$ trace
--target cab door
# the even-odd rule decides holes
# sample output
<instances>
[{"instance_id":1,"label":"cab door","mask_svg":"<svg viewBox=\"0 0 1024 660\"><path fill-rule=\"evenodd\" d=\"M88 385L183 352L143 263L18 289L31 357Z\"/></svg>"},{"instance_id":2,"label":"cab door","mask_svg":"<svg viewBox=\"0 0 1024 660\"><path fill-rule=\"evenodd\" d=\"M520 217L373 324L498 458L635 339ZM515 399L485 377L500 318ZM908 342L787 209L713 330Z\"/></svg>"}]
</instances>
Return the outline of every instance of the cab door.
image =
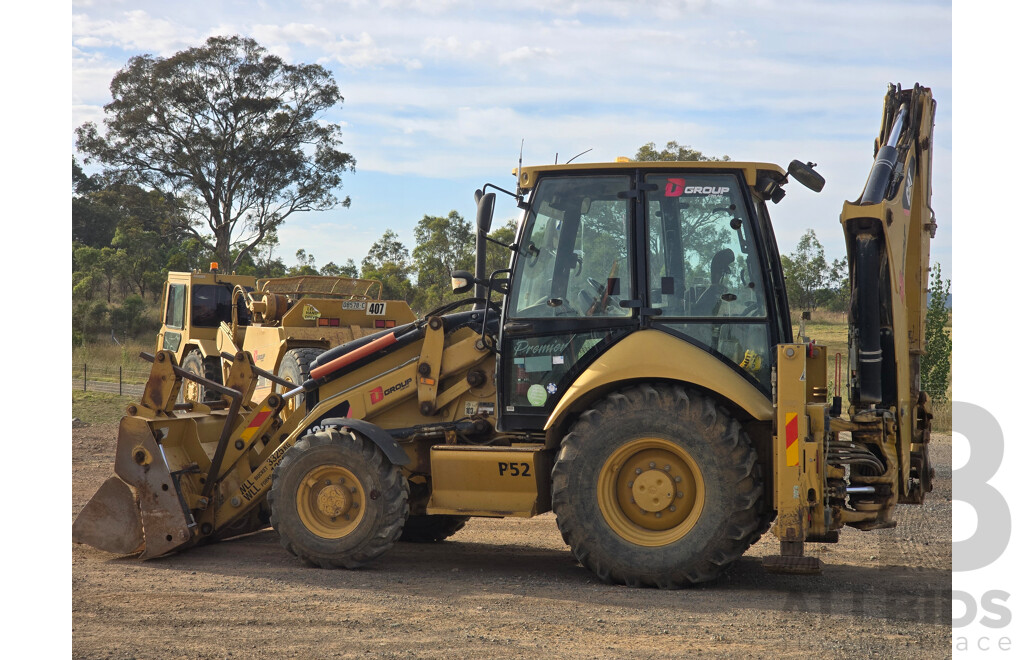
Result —
<instances>
[{"instance_id":1,"label":"cab door","mask_svg":"<svg viewBox=\"0 0 1024 660\"><path fill-rule=\"evenodd\" d=\"M635 255L637 203L634 173L588 174L544 177L538 182L518 241L519 251L514 255L512 287L505 304L498 372L501 381L498 420L499 429L542 430L550 412L577 375L619 339L639 327Z\"/></svg>"}]
</instances>

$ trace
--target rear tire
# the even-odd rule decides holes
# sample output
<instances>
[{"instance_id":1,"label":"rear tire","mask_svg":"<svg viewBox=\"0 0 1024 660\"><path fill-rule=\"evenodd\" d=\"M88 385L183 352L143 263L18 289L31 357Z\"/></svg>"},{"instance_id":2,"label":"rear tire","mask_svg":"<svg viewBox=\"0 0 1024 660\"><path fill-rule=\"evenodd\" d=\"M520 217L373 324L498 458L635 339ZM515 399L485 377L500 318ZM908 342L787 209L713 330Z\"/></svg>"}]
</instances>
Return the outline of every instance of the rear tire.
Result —
<instances>
[{"instance_id":1,"label":"rear tire","mask_svg":"<svg viewBox=\"0 0 1024 660\"><path fill-rule=\"evenodd\" d=\"M193 349L186 354L181 364L181 368L190 373L218 383L222 384L220 359L215 357L203 358L201 352L197 349ZM194 402L203 403L220 400L220 394L208 390L197 382L183 378L177 399L178 403Z\"/></svg>"},{"instance_id":2,"label":"rear tire","mask_svg":"<svg viewBox=\"0 0 1024 660\"><path fill-rule=\"evenodd\" d=\"M318 348L299 348L288 350L282 358L278 373L280 377L297 386L308 380L310 376L311 364L325 350ZM290 415L304 400L304 394L299 394L287 402L284 417Z\"/></svg>"},{"instance_id":3,"label":"rear tire","mask_svg":"<svg viewBox=\"0 0 1024 660\"><path fill-rule=\"evenodd\" d=\"M642 384L613 393L582 414L564 440L552 474L552 504L562 536L579 562L608 583L676 588L712 580L743 554L764 524L760 516L763 487L753 446L738 422L710 398L679 386Z\"/></svg>"},{"instance_id":4,"label":"rear tire","mask_svg":"<svg viewBox=\"0 0 1024 660\"><path fill-rule=\"evenodd\" d=\"M403 542L424 543L435 543L445 540L463 528L468 520L469 516L443 515L411 515L406 522L399 541Z\"/></svg>"},{"instance_id":5,"label":"rear tire","mask_svg":"<svg viewBox=\"0 0 1024 660\"><path fill-rule=\"evenodd\" d=\"M376 445L362 436L345 434L332 429L303 437L288 450L275 470L268 500L271 510L270 522L279 535L284 548L307 563L325 568L355 568L374 560L389 549L399 537L408 514L408 484L397 466L393 465Z\"/></svg>"}]
</instances>

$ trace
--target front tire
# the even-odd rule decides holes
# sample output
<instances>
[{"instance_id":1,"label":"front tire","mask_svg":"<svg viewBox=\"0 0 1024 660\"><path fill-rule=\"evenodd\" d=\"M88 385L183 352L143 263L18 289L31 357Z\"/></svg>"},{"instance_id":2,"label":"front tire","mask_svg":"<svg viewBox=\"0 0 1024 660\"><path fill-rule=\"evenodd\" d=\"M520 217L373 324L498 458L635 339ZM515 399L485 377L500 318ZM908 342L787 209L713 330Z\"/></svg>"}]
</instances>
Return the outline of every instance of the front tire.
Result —
<instances>
[{"instance_id":1,"label":"front tire","mask_svg":"<svg viewBox=\"0 0 1024 660\"><path fill-rule=\"evenodd\" d=\"M190 373L221 384L222 381L220 359L212 356L204 359L199 349L193 349L187 353L181 364L181 368ZM179 403L193 402L204 403L220 400L220 395L213 391L209 391L197 382L183 378L177 399Z\"/></svg>"},{"instance_id":2,"label":"front tire","mask_svg":"<svg viewBox=\"0 0 1024 660\"><path fill-rule=\"evenodd\" d=\"M283 357L277 374L285 380L298 386L310 378L311 363L325 350L317 348L298 348L287 351ZM294 413L295 409L301 405L304 400L304 394L299 394L287 401L285 409L284 418Z\"/></svg>"},{"instance_id":3,"label":"front tire","mask_svg":"<svg viewBox=\"0 0 1024 660\"><path fill-rule=\"evenodd\" d=\"M762 489L754 447L736 420L712 399L682 387L658 384L634 386L612 394L581 415L564 440L552 474L552 502L561 534L579 562L608 583L676 588L712 580L742 555L759 532Z\"/></svg>"},{"instance_id":4,"label":"front tire","mask_svg":"<svg viewBox=\"0 0 1024 660\"><path fill-rule=\"evenodd\" d=\"M408 484L397 466L393 465L376 445L358 434L347 435L332 429L301 438L288 450L275 470L268 500L271 510L270 522L279 535L284 548L305 562L324 568L356 568L374 560L389 549L399 537L408 514Z\"/></svg>"}]
</instances>

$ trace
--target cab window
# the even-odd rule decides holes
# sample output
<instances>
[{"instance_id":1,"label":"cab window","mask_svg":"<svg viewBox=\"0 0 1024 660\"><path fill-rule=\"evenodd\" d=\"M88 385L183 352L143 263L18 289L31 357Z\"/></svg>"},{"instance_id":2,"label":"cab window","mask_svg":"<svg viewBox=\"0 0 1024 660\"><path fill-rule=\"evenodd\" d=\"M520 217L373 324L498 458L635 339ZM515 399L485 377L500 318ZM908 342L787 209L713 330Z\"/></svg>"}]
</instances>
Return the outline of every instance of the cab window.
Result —
<instances>
[{"instance_id":1,"label":"cab window","mask_svg":"<svg viewBox=\"0 0 1024 660\"><path fill-rule=\"evenodd\" d=\"M217 327L221 322L232 323L231 310L232 288L228 285L215 284L217 285L194 285L192 290L191 319L192 325L196 327ZM249 314L243 300L238 299L239 321L240 325L249 325Z\"/></svg>"},{"instance_id":2,"label":"cab window","mask_svg":"<svg viewBox=\"0 0 1024 660\"><path fill-rule=\"evenodd\" d=\"M629 243L629 198L625 195L630 189L630 178L626 176L599 176L595 177L564 177L543 179L538 185L522 236L510 304L510 315L515 318L628 316L631 311L617 305L622 296L629 297L632 289Z\"/></svg>"},{"instance_id":3,"label":"cab window","mask_svg":"<svg viewBox=\"0 0 1024 660\"><path fill-rule=\"evenodd\" d=\"M168 286L167 299L167 305L165 313L165 325L172 328L180 329L184 329L185 303L185 285L181 284L171 284Z\"/></svg>"},{"instance_id":4,"label":"cab window","mask_svg":"<svg viewBox=\"0 0 1024 660\"><path fill-rule=\"evenodd\" d=\"M662 317L698 317L702 318L735 317L764 318L766 313L764 288L750 221L742 195L739 180L732 174L649 174L645 180L650 190L647 195L648 237L648 273L652 306L662 310Z\"/></svg>"}]
</instances>

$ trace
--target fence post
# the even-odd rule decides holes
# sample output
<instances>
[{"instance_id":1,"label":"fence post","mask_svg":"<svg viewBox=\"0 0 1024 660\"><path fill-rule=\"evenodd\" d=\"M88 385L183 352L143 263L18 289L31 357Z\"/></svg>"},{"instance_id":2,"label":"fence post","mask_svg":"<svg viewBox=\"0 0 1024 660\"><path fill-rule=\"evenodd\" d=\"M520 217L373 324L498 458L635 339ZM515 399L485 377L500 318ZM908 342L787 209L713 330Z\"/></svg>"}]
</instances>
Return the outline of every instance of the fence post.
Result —
<instances>
[{"instance_id":1,"label":"fence post","mask_svg":"<svg viewBox=\"0 0 1024 660\"><path fill-rule=\"evenodd\" d=\"M87 391L87 364L83 364L83 391Z\"/></svg>"},{"instance_id":2,"label":"fence post","mask_svg":"<svg viewBox=\"0 0 1024 660\"><path fill-rule=\"evenodd\" d=\"M122 386L122 374L123 366L119 366L119 378L118 382L119 388L119 395L123 395Z\"/></svg>"}]
</instances>

